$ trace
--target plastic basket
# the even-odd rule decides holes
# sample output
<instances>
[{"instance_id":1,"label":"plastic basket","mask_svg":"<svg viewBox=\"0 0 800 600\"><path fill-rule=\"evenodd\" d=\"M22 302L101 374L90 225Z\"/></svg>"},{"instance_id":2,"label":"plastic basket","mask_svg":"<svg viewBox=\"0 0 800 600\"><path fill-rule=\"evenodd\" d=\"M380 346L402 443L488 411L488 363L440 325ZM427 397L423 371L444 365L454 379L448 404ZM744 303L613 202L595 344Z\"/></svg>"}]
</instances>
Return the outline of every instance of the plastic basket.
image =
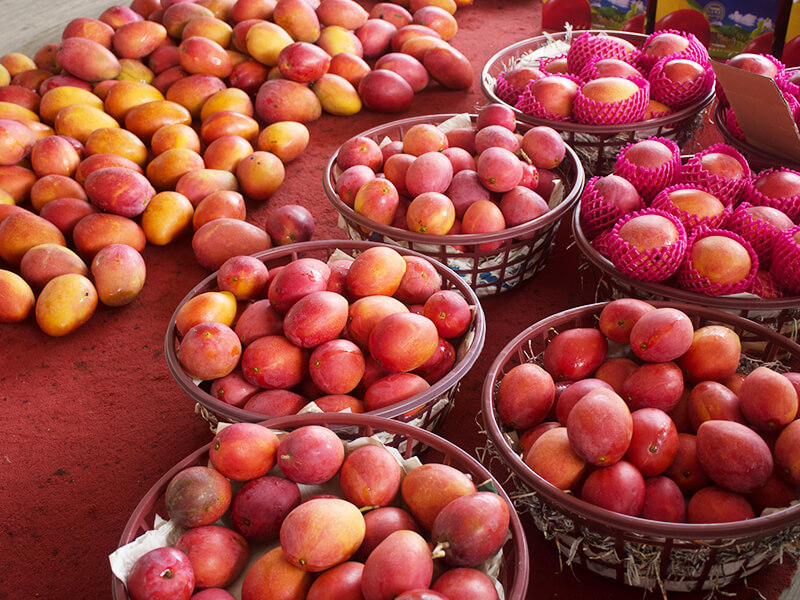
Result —
<instances>
[{"instance_id":1,"label":"plastic basket","mask_svg":"<svg viewBox=\"0 0 800 600\"><path fill-rule=\"evenodd\" d=\"M422 234L395 227L379 224L356 212L341 200L335 190L335 167L338 150L329 160L324 170L323 187L329 200L340 216L340 224L352 239L371 240L409 248L435 259L451 268L480 296L495 295L514 288L530 278L545 267L555 241L557 230L563 218L579 199L584 182L584 170L574 150L567 146L565 158L555 171L563 180L563 197L558 204L545 214L531 221L493 233L445 235ZM386 138L397 140L413 125L425 123L438 124L458 115L443 114L415 117L396 121L367 130L359 134L373 139L379 143ZM501 246L495 249L483 249L478 245L500 242ZM517 130L524 132L530 127L523 124ZM477 115L470 115L472 123Z\"/></svg>"},{"instance_id":2,"label":"plastic basket","mask_svg":"<svg viewBox=\"0 0 800 600\"><path fill-rule=\"evenodd\" d=\"M579 564L602 576L630 586L667 591L715 590L754 573L766 564L784 557L783 552L797 555L800 530L800 504L766 515L740 522L715 524L668 523L624 515L598 507L564 492L547 482L531 470L509 444L509 432L496 415L494 400L498 385L504 374L516 365L537 360L550 340L560 331L575 327L595 327L600 312L607 303L596 303L559 312L535 323L510 341L498 355L487 372L482 391L482 412L490 450L508 469L515 491L508 488L519 510L529 510L538 530L556 546L568 564ZM709 324L723 324L760 342L758 349L750 348L745 360L772 362L781 356L786 367L800 365L800 346L771 330L738 316L700 306L671 302L652 302L657 307L669 306L680 309L691 318L696 328Z\"/></svg>"},{"instance_id":3,"label":"plastic basket","mask_svg":"<svg viewBox=\"0 0 800 600\"><path fill-rule=\"evenodd\" d=\"M702 111L714 97L713 88L698 100L683 108L661 117L620 125L589 125L567 121L553 121L534 117L523 112L499 97L495 90L495 84L500 74L517 64L523 57L556 41L565 46L584 32L575 30L537 36L513 44L499 51L488 60L482 70L480 80L483 93L492 102L505 103L513 109L518 121L532 125L548 125L559 131L567 142L579 153L588 171L594 175L603 175L611 172L619 150L627 144L650 137L662 137L672 140L682 148L692 137L700 123ZM647 37L643 34L614 30L613 35L625 39L640 48ZM608 32L599 30L587 30L594 34L608 34Z\"/></svg>"},{"instance_id":4,"label":"plastic basket","mask_svg":"<svg viewBox=\"0 0 800 600\"><path fill-rule=\"evenodd\" d=\"M633 279L622 274L611 261L595 250L584 234L576 209L572 223L573 236L581 255L581 284L586 297L594 301L602 301L625 297L633 297L648 300L671 301L702 305L752 320L793 340L797 340L800 315L800 298L795 296L767 299L760 298L753 295L727 296L712 296L680 289L675 285L670 285L671 279L664 282L646 282ZM744 330L743 342L748 341L750 330Z\"/></svg>"},{"instance_id":5,"label":"plastic basket","mask_svg":"<svg viewBox=\"0 0 800 600\"><path fill-rule=\"evenodd\" d=\"M273 419L260 422L265 426L278 431L289 431L305 425L320 425L330 427L344 440L352 440L362 437L377 435L385 445L397 448L405 459L411 457L410 448L424 445L427 449L421 459L423 463L443 463L454 467L469 475L479 489L496 492L513 508L511 500L500 484L485 467L463 450L438 435L402 422L368 414L325 413L321 414L305 414ZM168 471L155 483L139 502L126 524L119 540L119 547L126 545L153 528L155 515L167 518L163 496L171 479L180 471L193 465L208 465L209 443L191 454ZM502 560L497 578L504 590L506 600L525 600L528 584L530 563L525 533L518 515L512 508L510 512L510 535L502 549ZM130 600L123 582L112 574L112 595L115 600Z\"/></svg>"},{"instance_id":6,"label":"plastic basket","mask_svg":"<svg viewBox=\"0 0 800 600\"><path fill-rule=\"evenodd\" d=\"M472 310L473 316L471 324L457 353L456 363L450 371L422 393L387 407L368 412L368 414L409 422L433 431L443 420L453 405L460 380L467 374L479 356L484 343L486 326L484 313L477 297L470 287L449 269L437 261L408 249L392 247L401 254L417 256L428 259L442 277L442 289L453 289L465 297ZM260 422L266 419L265 415L235 407L216 398L209 393L210 381L198 382L187 375L177 358L178 338L176 328L176 315L181 306L198 294L216 289L216 271L199 283L182 299L172 316L167 327L164 346L168 368L175 381L197 404L197 409L214 427L219 420L230 422ZM345 240L322 240L283 245L253 255L271 268L302 257L312 257L325 261L338 250L353 257L369 248L381 245L373 242Z\"/></svg>"}]
</instances>

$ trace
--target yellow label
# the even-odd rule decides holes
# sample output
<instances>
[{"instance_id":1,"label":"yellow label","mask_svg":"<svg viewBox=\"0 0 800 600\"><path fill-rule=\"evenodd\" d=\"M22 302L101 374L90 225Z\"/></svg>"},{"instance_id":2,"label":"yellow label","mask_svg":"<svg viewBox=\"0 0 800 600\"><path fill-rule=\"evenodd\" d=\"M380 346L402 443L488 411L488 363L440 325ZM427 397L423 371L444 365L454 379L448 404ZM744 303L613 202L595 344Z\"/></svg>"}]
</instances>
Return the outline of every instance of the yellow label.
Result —
<instances>
[{"instance_id":1,"label":"yellow label","mask_svg":"<svg viewBox=\"0 0 800 600\"><path fill-rule=\"evenodd\" d=\"M666 15L677 10L692 9L702 12L702 10L697 3L690 0L658 0L656 7L656 20L660 19Z\"/></svg>"},{"instance_id":2,"label":"yellow label","mask_svg":"<svg viewBox=\"0 0 800 600\"><path fill-rule=\"evenodd\" d=\"M800 2L797 0L793 0L792 8L791 9L786 34L785 40L788 41L799 35L800 35Z\"/></svg>"}]
</instances>

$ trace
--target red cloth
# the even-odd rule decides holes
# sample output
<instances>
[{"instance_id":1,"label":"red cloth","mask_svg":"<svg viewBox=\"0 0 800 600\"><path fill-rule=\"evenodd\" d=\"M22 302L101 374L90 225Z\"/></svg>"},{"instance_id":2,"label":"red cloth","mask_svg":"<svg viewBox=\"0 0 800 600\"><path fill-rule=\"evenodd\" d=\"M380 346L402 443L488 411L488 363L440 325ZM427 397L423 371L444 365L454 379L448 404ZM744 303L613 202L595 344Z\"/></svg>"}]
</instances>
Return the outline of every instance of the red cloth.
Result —
<instances>
[{"instance_id":1,"label":"red cloth","mask_svg":"<svg viewBox=\"0 0 800 600\"><path fill-rule=\"evenodd\" d=\"M164 358L163 337L168 319L183 296L208 273L194 259L188 238L167 247L148 246L143 253L147 266L147 283L137 300L123 308L100 307L89 322L71 335L56 339L41 333L32 318L21 324L2 326L3 348L0 363L0 405L6 425L0 452L0 517L3 551L0 572L0 598L108 598L111 576L107 557L117 546L120 534L136 504L162 473L212 438L207 424L194 413L194 405L172 380ZM345 237L336 224L336 213L324 196L321 183L324 164L342 141L359 132L396 118L436 113L472 112L485 101L478 81L481 67L491 55L507 45L540 33L540 3L527 0L475 1L474 5L457 11L459 32L451 43L472 59L476 77L468 93L434 87L417 94L410 110L396 116L365 111L351 118L325 116L310 125L311 143L302 156L287 166L287 178L275 196L264 204L248 204L248 220L261 225L269 211L282 204L299 203L309 208L316 218L316 239ZM489 331L481 358L463 381L454 407L439 433L473 453L485 443L476 417L484 375L500 349L515 335L540 318L563 309L593 301L591 293L581 296L576 248L569 246L569 223L566 219L558 235L558 244L545 270L519 289L483 301ZM642 590L619 585L579 569L559 568L557 553L525 516L531 559L529 598L577 598L641 600ZM790 566L770 566L748 581L769 600L775 600L790 580ZM688 600L701 600L705 592L681 595ZM730 588L738 595L749 591L744 584Z\"/></svg>"}]
</instances>

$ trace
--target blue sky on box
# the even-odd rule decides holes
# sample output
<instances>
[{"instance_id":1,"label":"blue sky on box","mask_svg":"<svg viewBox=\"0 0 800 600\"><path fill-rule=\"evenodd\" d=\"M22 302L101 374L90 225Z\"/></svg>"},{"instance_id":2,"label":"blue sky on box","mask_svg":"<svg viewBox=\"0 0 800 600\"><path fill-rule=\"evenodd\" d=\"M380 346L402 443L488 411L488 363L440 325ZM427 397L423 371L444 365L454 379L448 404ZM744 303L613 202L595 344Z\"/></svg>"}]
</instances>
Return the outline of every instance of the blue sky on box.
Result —
<instances>
[{"instance_id":1,"label":"blue sky on box","mask_svg":"<svg viewBox=\"0 0 800 600\"><path fill-rule=\"evenodd\" d=\"M712 0L712 2L701 2L706 8L705 12L712 25L737 25L742 28L751 31L757 27L759 19L765 18L754 13L752 9L757 8L759 13L777 14L778 0ZM610 5L624 12L629 11L633 5L644 6L642 0L594 0L590 3L594 6ZM774 18L766 17L763 29L774 29ZM643 7L640 12L645 12Z\"/></svg>"}]
</instances>

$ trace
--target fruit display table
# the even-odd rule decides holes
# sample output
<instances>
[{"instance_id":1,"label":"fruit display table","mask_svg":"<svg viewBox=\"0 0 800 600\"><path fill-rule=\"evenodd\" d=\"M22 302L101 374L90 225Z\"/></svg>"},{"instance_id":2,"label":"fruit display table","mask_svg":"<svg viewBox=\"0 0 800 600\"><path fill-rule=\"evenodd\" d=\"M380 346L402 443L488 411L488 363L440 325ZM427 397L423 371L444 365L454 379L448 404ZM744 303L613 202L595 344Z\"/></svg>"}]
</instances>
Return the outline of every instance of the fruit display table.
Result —
<instances>
[{"instance_id":1,"label":"fruit display table","mask_svg":"<svg viewBox=\"0 0 800 600\"><path fill-rule=\"evenodd\" d=\"M68 336L54 339L41 331L32 318L14 325L0 325L4 345L0 362L0 406L8 426L0 455L0 520L3 524L3 571L0 577L0 598L107 598L111 577L107 556L117 547L122 528L141 497L169 467L212 439L210 428L169 374L162 343L169 318L186 293L210 272L196 260L188 237L166 246L149 245L141 252L147 267L146 283L134 302L119 308L100 306L87 323ZM390 116L365 109L349 118L326 115L308 125L311 140L302 155L287 165L285 181L268 201L247 203L248 221L262 227L269 213L284 204L301 204L312 212L316 225L314 239L345 239L346 233L337 226L337 214L324 195L322 179L325 163L345 139L390 120L436 113L473 112L485 102L477 78L484 63L501 48L541 32L541 3L528 0L477 0L457 13L459 31L450 42L470 59L476 77L468 91L433 86L416 94L409 109ZM591 291L582 288L578 254L568 224L559 228L557 243L544 271L517 289L481 300L487 323L486 342L481 356L462 382L454 407L438 433L481 459L485 439L479 413L483 379L495 356L515 334L547 315L594 300ZM531 560L529 598L641 599L643 590L625 587L560 562L557 552L542 537L525 514ZM59 41L64 25L77 16L96 17L111 4L108 0L40 5L14 0L5 3L0 55L16 51L32 56L42 45ZM800 596L796 583L790 590L794 564L771 565L729 591L740 597L786 600ZM708 144L720 139L712 128L701 132ZM503 481L502 468L486 456L485 461ZM707 598L707 591L682 594L688 600ZM657 590L644 597L661 597Z\"/></svg>"}]
</instances>

